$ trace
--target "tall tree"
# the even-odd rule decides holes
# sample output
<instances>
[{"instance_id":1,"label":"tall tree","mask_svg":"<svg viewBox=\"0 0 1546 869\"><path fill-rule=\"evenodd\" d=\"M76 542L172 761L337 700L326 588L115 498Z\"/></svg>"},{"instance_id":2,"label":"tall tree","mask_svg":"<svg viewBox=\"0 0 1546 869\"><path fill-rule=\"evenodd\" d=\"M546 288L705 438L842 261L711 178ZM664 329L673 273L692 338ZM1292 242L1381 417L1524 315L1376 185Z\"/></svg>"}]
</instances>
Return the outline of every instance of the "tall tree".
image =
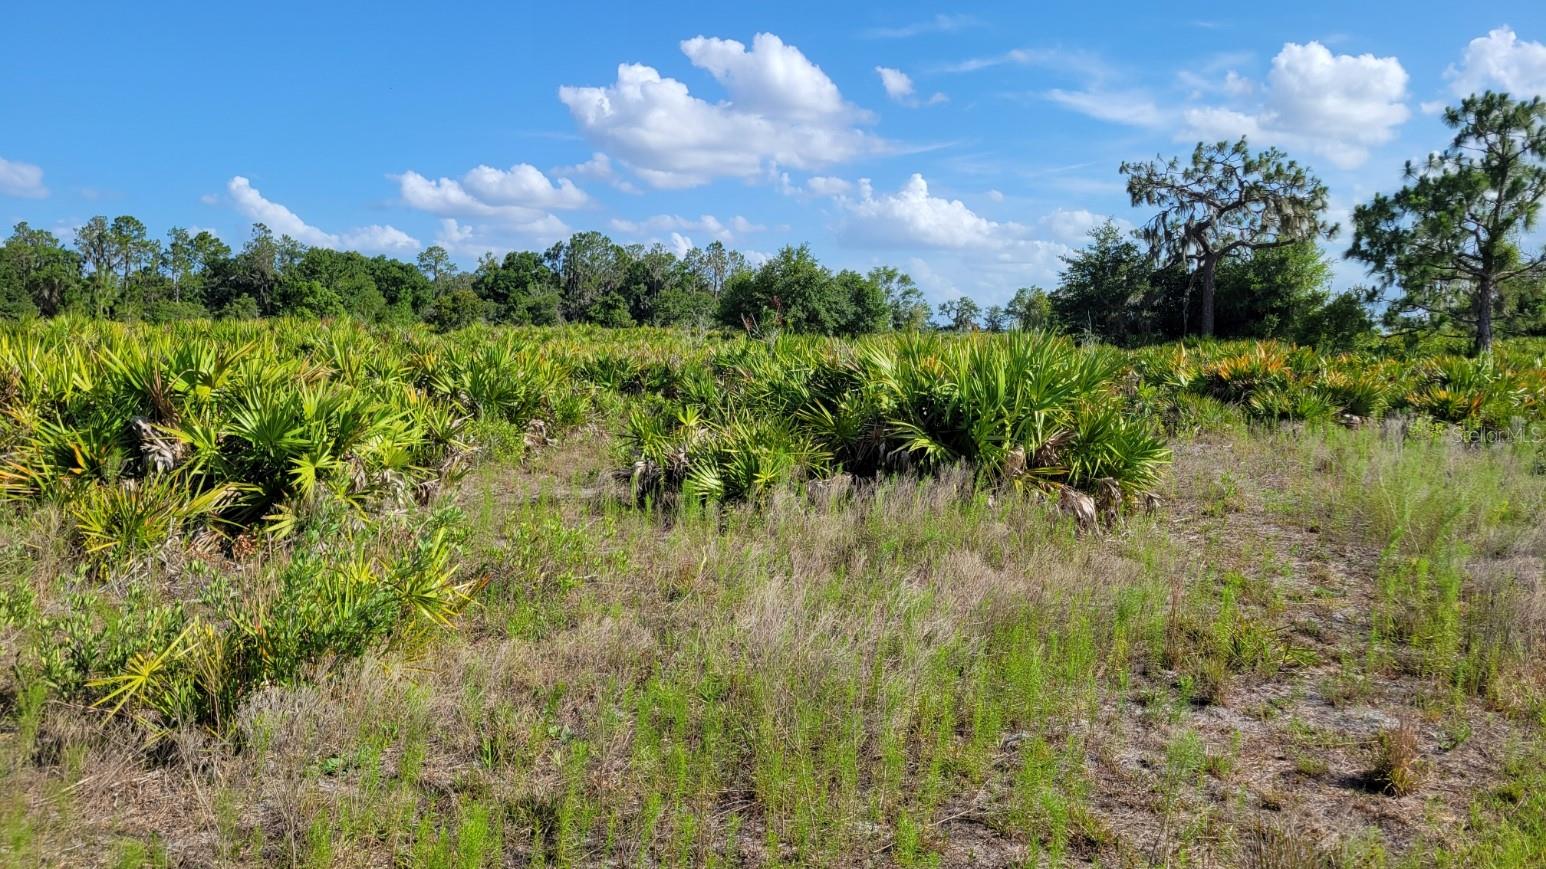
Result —
<instances>
[{"instance_id":1,"label":"tall tree","mask_svg":"<svg viewBox=\"0 0 1546 869\"><path fill-rule=\"evenodd\" d=\"M182 302L183 291L187 288L198 265L192 237L183 227L172 227L168 232L168 240L165 250L164 261L171 283L174 302Z\"/></svg>"},{"instance_id":2,"label":"tall tree","mask_svg":"<svg viewBox=\"0 0 1546 869\"><path fill-rule=\"evenodd\" d=\"M890 328L900 331L917 331L927 326L931 311L924 295L910 276L891 266L877 266L869 272L868 279L879 287L886 297L891 316Z\"/></svg>"},{"instance_id":3,"label":"tall tree","mask_svg":"<svg viewBox=\"0 0 1546 869\"><path fill-rule=\"evenodd\" d=\"M835 275L833 291L839 300L838 310L846 309L847 313L836 329L838 333L851 336L885 331L891 327L892 312L885 291L871 278L852 270L843 270Z\"/></svg>"},{"instance_id":4,"label":"tall tree","mask_svg":"<svg viewBox=\"0 0 1546 869\"><path fill-rule=\"evenodd\" d=\"M39 313L50 317L62 311L81 280L81 258L63 247L52 233L31 228L25 221L15 225L12 235L0 248L11 274L11 278L26 295ZM21 308L19 299L12 303Z\"/></svg>"},{"instance_id":5,"label":"tall tree","mask_svg":"<svg viewBox=\"0 0 1546 869\"><path fill-rule=\"evenodd\" d=\"M109 236L115 262L122 271L122 288L128 288L134 272L143 270L156 259L160 244L148 236L147 228L139 219L129 215L120 215L114 219L109 229Z\"/></svg>"},{"instance_id":6,"label":"tall tree","mask_svg":"<svg viewBox=\"0 0 1546 869\"><path fill-rule=\"evenodd\" d=\"M1526 286L1546 275L1546 251L1530 256L1519 249L1525 235L1535 228L1546 189L1546 106L1539 97L1524 101L1491 91L1465 98L1459 106L1445 109L1444 123L1456 132L1450 146L1419 164L1406 164L1407 185L1391 196L1381 194L1354 211L1354 241L1347 255L1366 263L1387 289L1399 285L1402 294L1392 303L1392 314L1412 312L1436 327L1452 320L1469 326L1476 352L1489 352L1495 336L1495 318L1511 309L1506 294L1510 286Z\"/></svg>"},{"instance_id":7,"label":"tall tree","mask_svg":"<svg viewBox=\"0 0 1546 869\"><path fill-rule=\"evenodd\" d=\"M419 268L432 283L438 283L443 275L448 276L453 275L456 271L456 266L452 261L447 250L441 245L431 245L419 254L417 258L417 264Z\"/></svg>"},{"instance_id":8,"label":"tall tree","mask_svg":"<svg viewBox=\"0 0 1546 869\"><path fill-rule=\"evenodd\" d=\"M1064 265L1058 284L1048 298L1053 317L1065 331L1119 344L1130 344L1146 338L1153 327L1149 308L1154 289L1152 260L1110 220L1091 229L1087 246L1062 257Z\"/></svg>"},{"instance_id":9,"label":"tall tree","mask_svg":"<svg viewBox=\"0 0 1546 869\"><path fill-rule=\"evenodd\" d=\"M959 331L971 331L977 328L978 319L982 312L980 305L968 296L961 297L939 304L938 311L941 317L945 318L950 328Z\"/></svg>"},{"instance_id":10,"label":"tall tree","mask_svg":"<svg viewBox=\"0 0 1546 869\"><path fill-rule=\"evenodd\" d=\"M75 245L85 263L90 267L92 276L91 301L94 314L99 317L104 316L112 300L113 271L115 263L115 250L111 228L106 218L99 215L92 218L75 231Z\"/></svg>"},{"instance_id":11,"label":"tall tree","mask_svg":"<svg viewBox=\"0 0 1546 869\"><path fill-rule=\"evenodd\" d=\"M234 295L247 295L255 301L260 312L266 315L274 312L274 298L285 263L282 254L283 240L275 238L272 232L264 223L254 223L251 237L233 261L233 287L239 291Z\"/></svg>"},{"instance_id":12,"label":"tall tree","mask_svg":"<svg viewBox=\"0 0 1546 869\"><path fill-rule=\"evenodd\" d=\"M733 276L749 268L743 253L729 249L720 241L716 240L703 248L694 248L686 253L683 258L690 268L700 276L705 283L707 291L717 296L722 292L727 281Z\"/></svg>"},{"instance_id":13,"label":"tall tree","mask_svg":"<svg viewBox=\"0 0 1546 869\"><path fill-rule=\"evenodd\" d=\"M1005 308L1005 313L1015 329L1024 330L1048 329L1052 324L1052 306L1047 294L1040 287L1020 287Z\"/></svg>"},{"instance_id":14,"label":"tall tree","mask_svg":"<svg viewBox=\"0 0 1546 869\"><path fill-rule=\"evenodd\" d=\"M766 332L776 328L796 332L832 334L848 331L854 321L854 288L848 281L838 282L830 271L819 263L806 244L798 247L786 246L754 272L734 275L726 284L720 297L720 319L725 325Z\"/></svg>"},{"instance_id":15,"label":"tall tree","mask_svg":"<svg viewBox=\"0 0 1546 869\"><path fill-rule=\"evenodd\" d=\"M549 267L559 276L562 293L562 314L570 321L594 321L605 320L615 325L618 311L626 306L619 292L627 262L626 251L601 232L588 231L574 234L568 241L556 244L544 255Z\"/></svg>"},{"instance_id":16,"label":"tall tree","mask_svg":"<svg viewBox=\"0 0 1546 869\"><path fill-rule=\"evenodd\" d=\"M1318 244L1309 241L1229 257L1220 267L1217 282L1220 291L1217 307L1216 333L1221 337L1291 339L1298 331L1304 318L1317 311L1328 301L1333 268Z\"/></svg>"},{"instance_id":17,"label":"tall tree","mask_svg":"<svg viewBox=\"0 0 1546 869\"><path fill-rule=\"evenodd\" d=\"M1337 228L1323 219L1328 194L1323 183L1275 148L1252 155L1244 136L1236 142L1198 143L1188 164L1178 158L1120 165L1133 206L1159 207L1159 211L1140 231L1154 259L1188 265L1201 291L1200 334L1211 337L1215 324L1215 275L1220 262L1240 250L1254 251L1332 235Z\"/></svg>"}]
</instances>

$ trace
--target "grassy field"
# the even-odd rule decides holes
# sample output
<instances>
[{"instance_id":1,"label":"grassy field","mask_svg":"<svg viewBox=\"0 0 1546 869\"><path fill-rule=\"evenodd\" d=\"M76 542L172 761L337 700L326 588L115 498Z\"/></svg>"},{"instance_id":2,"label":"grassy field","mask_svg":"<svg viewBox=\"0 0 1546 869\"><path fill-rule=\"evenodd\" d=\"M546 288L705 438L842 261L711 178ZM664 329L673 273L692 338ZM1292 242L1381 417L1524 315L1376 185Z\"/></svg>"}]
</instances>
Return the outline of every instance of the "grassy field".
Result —
<instances>
[{"instance_id":1,"label":"grassy field","mask_svg":"<svg viewBox=\"0 0 1546 869\"><path fill-rule=\"evenodd\" d=\"M968 865L1531 866L1546 859L1546 345L1508 342L1485 361L1428 350L1383 348L1335 358L1274 344L1172 345L1127 353L1032 334L761 341L658 330L468 330L448 335L295 322L139 326L55 320L0 332L0 858L12 865Z\"/></svg>"}]
</instances>

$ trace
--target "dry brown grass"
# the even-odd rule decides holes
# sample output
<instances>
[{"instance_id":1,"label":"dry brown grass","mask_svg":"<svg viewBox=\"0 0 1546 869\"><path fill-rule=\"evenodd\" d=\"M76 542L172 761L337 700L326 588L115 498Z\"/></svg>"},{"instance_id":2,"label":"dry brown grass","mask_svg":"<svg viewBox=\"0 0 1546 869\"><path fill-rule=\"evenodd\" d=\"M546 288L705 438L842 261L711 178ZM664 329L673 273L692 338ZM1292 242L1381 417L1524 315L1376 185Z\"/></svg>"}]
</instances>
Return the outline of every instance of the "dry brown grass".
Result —
<instances>
[{"instance_id":1,"label":"dry brown grass","mask_svg":"<svg viewBox=\"0 0 1546 869\"><path fill-rule=\"evenodd\" d=\"M1411 720L1404 720L1394 726L1382 729L1372 741L1370 748L1372 767L1368 774L1369 785L1375 790L1393 796L1402 797L1415 793L1423 783L1427 767L1421 751L1419 732Z\"/></svg>"}]
</instances>

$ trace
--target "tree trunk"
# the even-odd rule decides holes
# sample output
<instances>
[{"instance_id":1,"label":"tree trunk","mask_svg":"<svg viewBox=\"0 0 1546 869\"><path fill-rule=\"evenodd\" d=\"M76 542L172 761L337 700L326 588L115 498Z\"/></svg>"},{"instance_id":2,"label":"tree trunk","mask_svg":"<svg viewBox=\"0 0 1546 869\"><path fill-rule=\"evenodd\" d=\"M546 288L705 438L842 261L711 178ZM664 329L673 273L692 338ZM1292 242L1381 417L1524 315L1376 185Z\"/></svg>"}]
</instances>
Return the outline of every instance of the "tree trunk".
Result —
<instances>
[{"instance_id":1,"label":"tree trunk","mask_svg":"<svg viewBox=\"0 0 1546 869\"><path fill-rule=\"evenodd\" d=\"M1495 290L1491 276L1480 279L1477 295L1475 350L1478 355L1490 353L1493 340L1493 325L1492 321Z\"/></svg>"},{"instance_id":2,"label":"tree trunk","mask_svg":"<svg viewBox=\"0 0 1546 869\"><path fill-rule=\"evenodd\" d=\"M1215 328L1215 275L1217 263L1217 259L1211 256L1204 259L1201 265L1199 276L1202 284L1200 321L1200 336L1207 338L1212 338Z\"/></svg>"}]
</instances>

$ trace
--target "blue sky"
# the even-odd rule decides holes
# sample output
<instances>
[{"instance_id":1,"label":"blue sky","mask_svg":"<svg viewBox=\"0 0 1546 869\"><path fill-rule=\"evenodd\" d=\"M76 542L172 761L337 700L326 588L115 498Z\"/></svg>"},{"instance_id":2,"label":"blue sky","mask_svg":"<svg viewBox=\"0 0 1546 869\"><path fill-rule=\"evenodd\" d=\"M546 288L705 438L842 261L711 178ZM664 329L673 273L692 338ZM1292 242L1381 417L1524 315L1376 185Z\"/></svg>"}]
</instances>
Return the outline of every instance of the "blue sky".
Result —
<instances>
[{"instance_id":1,"label":"blue sky","mask_svg":"<svg viewBox=\"0 0 1546 869\"><path fill-rule=\"evenodd\" d=\"M541 249L574 230L599 229L621 241L703 245L718 238L754 257L805 241L832 266L900 265L937 301L962 293L1000 303L1019 285L1054 283L1060 257L1103 217L1138 223L1122 192L1119 162L1187 152L1198 140L1248 135L1309 165L1330 185L1335 216L1399 180L1401 163L1445 144L1436 108L1483 87L1546 95L1546 3L1396 3L1185 4L1123 3L950 5L893 3L671 4L670 11L606 3L22 4L5 12L0 54L0 221L26 220L66 237L92 214L135 214L159 234L172 224L210 229L239 246L255 219L310 243L406 257L439 242L470 266L482 250ZM1338 265L1342 288L1361 278L1357 267Z\"/></svg>"}]
</instances>

